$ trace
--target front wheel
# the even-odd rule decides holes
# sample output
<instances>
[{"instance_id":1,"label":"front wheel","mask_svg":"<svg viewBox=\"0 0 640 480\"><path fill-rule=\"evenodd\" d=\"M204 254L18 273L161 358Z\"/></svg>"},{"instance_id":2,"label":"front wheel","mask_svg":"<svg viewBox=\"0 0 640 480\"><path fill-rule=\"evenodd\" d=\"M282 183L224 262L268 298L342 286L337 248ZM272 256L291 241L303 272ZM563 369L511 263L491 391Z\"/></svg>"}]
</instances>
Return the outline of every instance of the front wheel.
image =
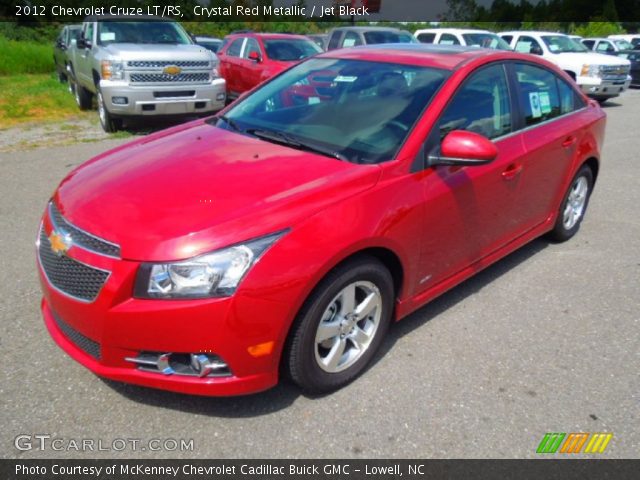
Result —
<instances>
[{"instance_id":1,"label":"front wheel","mask_svg":"<svg viewBox=\"0 0 640 480\"><path fill-rule=\"evenodd\" d=\"M584 217L592 190L594 181L592 171L587 165L583 165L573 179L561 205L554 228L549 235L551 239L560 242L568 240L576 234Z\"/></svg>"},{"instance_id":2,"label":"front wheel","mask_svg":"<svg viewBox=\"0 0 640 480\"><path fill-rule=\"evenodd\" d=\"M330 273L309 298L302 309L290 334L285 360L290 377L306 392L316 394L334 391L349 383L363 371L379 347L390 324L394 301L394 287L391 275L385 266L373 257L362 257L344 264Z\"/></svg>"},{"instance_id":3,"label":"front wheel","mask_svg":"<svg viewBox=\"0 0 640 480\"><path fill-rule=\"evenodd\" d=\"M81 110L89 110L92 106L92 96L90 92L85 88L76 82L74 82L75 87L74 92L75 99L78 106Z\"/></svg>"},{"instance_id":4,"label":"front wheel","mask_svg":"<svg viewBox=\"0 0 640 480\"><path fill-rule=\"evenodd\" d=\"M122 129L122 119L114 117L107 109L104 100L103 96L100 89L98 89L97 94L97 99L98 111L101 125L104 131L108 133L113 133L118 131Z\"/></svg>"}]
</instances>

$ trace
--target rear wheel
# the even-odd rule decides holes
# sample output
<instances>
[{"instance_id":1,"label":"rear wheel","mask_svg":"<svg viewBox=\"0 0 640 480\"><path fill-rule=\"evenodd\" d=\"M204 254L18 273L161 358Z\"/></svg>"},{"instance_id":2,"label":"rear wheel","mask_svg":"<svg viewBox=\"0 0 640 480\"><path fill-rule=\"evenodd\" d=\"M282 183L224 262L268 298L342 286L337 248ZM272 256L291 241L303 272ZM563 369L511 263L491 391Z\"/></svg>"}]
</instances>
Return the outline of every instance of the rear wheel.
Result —
<instances>
[{"instance_id":1,"label":"rear wheel","mask_svg":"<svg viewBox=\"0 0 640 480\"><path fill-rule=\"evenodd\" d=\"M290 376L304 391L315 394L333 391L349 383L363 371L379 347L390 324L394 300L393 279L385 266L373 257L362 257L344 264L329 274L316 289L306 302L292 329L285 358Z\"/></svg>"},{"instance_id":2,"label":"rear wheel","mask_svg":"<svg viewBox=\"0 0 640 480\"><path fill-rule=\"evenodd\" d=\"M113 133L118 131L122 129L122 119L114 117L108 110L106 107L102 93L99 88L97 92L97 97L98 111L101 125L104 131L108 133Z\"/></svg>"},{"instance_id":3,"label":"rear wheel","mask_svg":"<svg viewBox=\"0 0 640 480\"><path fill-rule=\"evenodd\" d=\"M583 165L573 179L561 205L554 229L549 233L550 238L556 241L561 242L568 240L576 234L584 217L593 187L593 175L592 171L587 165Z\"/></svg>"}]
</instances>

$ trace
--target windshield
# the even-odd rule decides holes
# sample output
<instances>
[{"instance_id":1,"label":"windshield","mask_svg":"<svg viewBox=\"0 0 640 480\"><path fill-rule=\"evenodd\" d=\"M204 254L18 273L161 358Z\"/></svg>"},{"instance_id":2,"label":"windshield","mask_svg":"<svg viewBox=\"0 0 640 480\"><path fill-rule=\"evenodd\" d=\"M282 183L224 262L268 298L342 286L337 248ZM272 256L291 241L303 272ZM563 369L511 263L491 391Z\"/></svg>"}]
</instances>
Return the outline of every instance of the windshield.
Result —
<instances>
[{"instance_id":1,"label":"windshield","mask_svg":"<svg viewBox=\"0 0 640 480\"><path fill-rule=\"evenodd\" d=\"M563 35L546 35L541 37L551 53L557 54L562 53L573 53L588 52L589 50L583 45Z\"/></svg>"},{"instance_id":2,"label":"windshield","mask_svg":"<svg viewBox=\"0 0 640 480\"><path fill-rule=\"evenodd\" d=\"M129 21L107 21L99 23L98 36L98 43L101 45L106 45L114 43L158 44L191 44L192 42L190 38L180 25L174 22L152 21L143 22Z\"/></svg>"},{"instance_id":3,"label":"windshield","mask_svg":"<svg viewBox=\"0 0 640 480\"><path fill-rule=\"evenodd\" d=\"M375 31L368 31L364 33L364 36L366 44L374 44L397 43L418 43L416 39L409 32L388 30L377 30Z\"/></svg>"},{"instance_id":4,"label":"windshield","mask_svg":"<svg viewBox=\"0 0 640 480\"><path fill-rule=\"evenodd\" d=\"M634 48L632 44L629 42L625 40L614 40L614 42L618 48L618 49L623 50L630 50Z\"/></svg>"},{"instance_id":5,"label":"windshield","mask_svg":"<svg viewBox=\"0 0 640 480\"><path fill-rule=\"evenodd\" d=\"M298 65L263 86L241 101L216 123L218 127L238 131L277 143L287 143L295 148L304 149L356 163L379 163L393 158L423 111L448 74L445 70L388 63L323 58L309 60Z\"/></svg>"},{"instance_id":6,"label":"windshield","mask_svg":"<svg viewBox=\"0 0 640 480\"><path fill-rule=\"evenodd\" d=\"M502 39L495 34L487 33L468 33L462 35L467 46L474 46L502 50L511 50L510 46Z\"/></svg>"},{"instance_id":7,"label":"windshield","mask_svg":"<svg viewBox=\"0 0 640 480\"><path fill-rule=\"evenodd\" d=\"M271 39L269 40L264 40L264 45L267 56L271 59L279 61L298 61L321 52L323 50L310 40L302 39Z\"/></svg>"}]
</instances>

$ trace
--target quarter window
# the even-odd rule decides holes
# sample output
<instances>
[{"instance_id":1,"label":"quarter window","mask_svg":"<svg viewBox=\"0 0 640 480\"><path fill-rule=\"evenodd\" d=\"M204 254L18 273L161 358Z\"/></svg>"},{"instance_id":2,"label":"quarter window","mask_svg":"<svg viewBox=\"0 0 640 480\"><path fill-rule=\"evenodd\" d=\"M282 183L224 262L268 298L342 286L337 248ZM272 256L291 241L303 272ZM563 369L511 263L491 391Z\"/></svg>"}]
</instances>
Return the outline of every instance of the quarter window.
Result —
<instances>
[{"instance_id":1,"label":"quarter window","mask_svg":"<svg viewBox=\"0 0 640 480\"><path fill-rule=\"evenodd\" d=\"M243 41L245 40L242 38L238 39L237 39L231 43L226 52L227 55L233 57L239 57L241 53Z\"/></svg>"},{"instance_id":2,"label":"quarter window","mask_svg":"<svg viewBox=\"0 0 640 480\"><path fill-rule=\"evenodd\" d=\"M558 92L557 79L556 75L545 69L527 64L515 64L516 78L520 88L520 97L524 112L526 126L535 125L544 121L552 119L561 115L562 110ZM568 101L564 108L571 108Z\"/></svg>"},{"instance_id":3,"label":"quarter window","mask_svg":"<svg viewBox=\"0 0 640 480\"><path fill-rule=\"evenodd\" d=\"M466 130L481 134L490 139L510 133L512 128L512 118L508 88L503 66L499 64L484 68L472 76L457 92L440 119L440 127L442 136L453 130Z\"/></svg>"}]
</instances>

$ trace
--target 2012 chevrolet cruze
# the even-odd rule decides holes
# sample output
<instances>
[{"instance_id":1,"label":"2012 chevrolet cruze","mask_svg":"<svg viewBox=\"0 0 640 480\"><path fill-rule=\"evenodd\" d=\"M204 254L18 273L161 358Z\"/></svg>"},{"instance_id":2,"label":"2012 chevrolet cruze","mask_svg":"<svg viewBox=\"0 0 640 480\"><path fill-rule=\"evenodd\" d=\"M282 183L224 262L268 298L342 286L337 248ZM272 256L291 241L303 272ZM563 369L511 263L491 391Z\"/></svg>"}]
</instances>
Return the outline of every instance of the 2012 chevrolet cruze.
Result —
<instances>
[{"instance_id":1,"label":"2012 chevrolet cruze","mask_svg":"<svg viewBox=\"0 0 640 480\"><path fill-rule=\"evenodd\" d=\"M327 392L341 387L360 374L377 351L391 321L398 320L495 261L544 233L561 242L577 233L598 173L606 117L596 102L587 100L568 76L543 59L511 52L418 45L390 45L333 51L311 58L284 72L217 115L141 138L101 155L75 169L62 182L46 207L36 244L43 293L42 312L51 336L69 355L99 375L124 382L194 394L229 395L259 391L274 386L283 371L307 392Z\"/></svg>"}]
</instances>

